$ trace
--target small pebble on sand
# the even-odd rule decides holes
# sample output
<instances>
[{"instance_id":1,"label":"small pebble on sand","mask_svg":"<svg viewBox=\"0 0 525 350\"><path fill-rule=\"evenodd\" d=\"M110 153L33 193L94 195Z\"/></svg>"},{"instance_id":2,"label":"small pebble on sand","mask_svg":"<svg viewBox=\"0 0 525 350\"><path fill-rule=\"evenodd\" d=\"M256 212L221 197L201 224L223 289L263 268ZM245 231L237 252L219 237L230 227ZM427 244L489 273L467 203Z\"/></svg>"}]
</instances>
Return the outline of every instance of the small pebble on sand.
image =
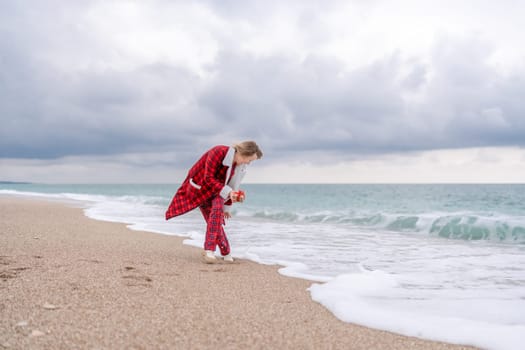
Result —
<instances>
[{"instance_id":1,"label":"small pebble on sand","mask_svg":"<svg viewBox=\"0 0 525 350\"><path fill-rule=\"evenodd\" d=\"M32 337L39 337L45 335L45 333L39 330L36 330L36 329L32 331L30 335Z\"/></svg>"},{"instance_id":2,"label":"small pebble on sand","mask_svg":"<svg viewBox=\"0 0 525 350\"><path fill-rule=\"evenodd\" d=\"M43 308L47 310L54 310L58 308L58 307L54 305L47 302L45 304L44 302Z\"/></svg>"}]
</instances>

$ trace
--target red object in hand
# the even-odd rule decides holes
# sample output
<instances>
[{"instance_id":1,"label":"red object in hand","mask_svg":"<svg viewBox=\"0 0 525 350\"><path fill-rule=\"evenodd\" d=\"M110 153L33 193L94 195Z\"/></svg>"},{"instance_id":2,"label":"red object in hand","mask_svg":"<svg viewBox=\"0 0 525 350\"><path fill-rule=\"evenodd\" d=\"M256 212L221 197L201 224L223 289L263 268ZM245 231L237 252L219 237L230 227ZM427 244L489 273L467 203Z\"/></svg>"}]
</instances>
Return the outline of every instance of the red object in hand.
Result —
<instances>
[{"instance_id":1,"label":"red object in hand","mask_svg":"<svg viewBox=\"0 0 525 350\"><path fill-rule=\"evenodd\" d=\"M245 195L244 191L240 190L239 191L235 191L234 194L235 201L241 202L244 201L245 197Z\"/></svg>"}]
</instances>

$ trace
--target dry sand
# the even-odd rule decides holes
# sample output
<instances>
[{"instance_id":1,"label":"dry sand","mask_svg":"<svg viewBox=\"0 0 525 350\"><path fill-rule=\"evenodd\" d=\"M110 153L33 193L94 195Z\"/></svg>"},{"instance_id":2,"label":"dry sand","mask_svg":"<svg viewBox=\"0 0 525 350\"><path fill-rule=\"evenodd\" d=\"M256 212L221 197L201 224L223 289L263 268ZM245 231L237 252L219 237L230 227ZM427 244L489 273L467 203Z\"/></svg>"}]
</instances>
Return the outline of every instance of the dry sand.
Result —
<instances>
[{"instance_id":1,"label":"dry sand","mask_svg":"<svg viewBox=\"0 0 525 350\"><path fill-rule=\"evenodd\" d=\"M80 209L57 203L0 196L0 348L17 349L401 349L463 349L467 347L411 338L341 322L322 306L312 301L307 290L311 282L279 275L276 266L265 266L242 260L232 264L207 265L202 263L199 249L182 245L182 238L129 230L122 224L102 222L86 218Z\"/></svg>"}]
</instances>

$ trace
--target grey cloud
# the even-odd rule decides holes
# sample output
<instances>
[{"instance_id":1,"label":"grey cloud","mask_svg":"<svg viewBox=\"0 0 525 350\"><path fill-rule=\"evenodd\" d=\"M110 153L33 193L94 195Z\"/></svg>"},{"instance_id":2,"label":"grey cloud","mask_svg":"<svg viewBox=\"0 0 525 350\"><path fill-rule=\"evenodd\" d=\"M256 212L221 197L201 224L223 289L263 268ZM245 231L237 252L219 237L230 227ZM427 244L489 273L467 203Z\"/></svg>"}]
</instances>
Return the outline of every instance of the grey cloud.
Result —
<instances>
[{"instance_id":1,"label":"grey cloud","mask_svg":"<svg viewBox=\"0 0 525 350\"><path fill-rule=\"evenodd\" d=\"M23 91L12 91L19 77L7 81L4 87L0 89L1 113L7 120L2 124L2 156L29 157L53 157L74 154L104 154L134 150L133 148L177 140L184 141L192 126L183 117L177 118L177 102L185 97L184 88L175 94L171 93L178 90L162 72L141 72L126 73L105 72L101 74L88 73L69 77L52 71L45 79L29 79ZM175 81L183 81L188 79L186 74L178 75Z\"/></svg>"},{"instance_id":2,"label":"grey cloud","mask_svg":"<svg viewBox=\"0 0 525 350\"><path fill-rule=\"evenodd\" d=\"M395 80L396 63L390 60L375 63L349 73L344 73L344 67L341 63L322 57L311 57L303 62L295 62L283 57L274 57L266 59L249 58L245 56L225 55L220 57L217 64L221 73L201 98L200 103L207 106L220 117L229 118L243 124L243 118L251 120L245 124L248 128L257 129L261 138L280 152L297 149L310 150L339 150L343 152L367 152L381 148L390 149L399 145L395 125L402 122L403 104Z\"/></svg>"},{"instance_id":3,"label":"grey cloud","mask_svg":"<svg viewBox=\"0 0 525 350\"><path fill-rule=\"evenodd\" d=\"M236 121L242 126L244 117L246 127L258 130L258 136L277 151L285 153L289 150L326 150L348 156L354 154L484 146L523 145L525 132L519 97L525 86L523 77L507 77L497 72L485 62L490 52L475 41L467 41L438 46L429 67L420 63L408 64L395 55L346 73L342 65L327 58L313 57L302 62L294 62L284 57L259 58L227 54L218 58L216 69L219 73L216 80L201 97L199 103L206 106L220 118ZM420 94L415 100L405 99L406 94ZM463 57L457 61L453 57Z\"/></svg>"},{"instance_id":4,"label":"grey cloud","mask_svg":"<svg viewBox=\"0 0 525 350\"><path fill-rule=\"evenodd\" d=\"M199 88L199 78L187 71L164 65L151 65L129 72L118 72L110 69L103 71L60 72L49 66L39 66L28 53L4 49L0 64L2 72L0 76L0 113L2 117L2 127L0 133L0 156L9 157L50 158L78 154L106 154L147 149L165 145L175 145L188 142L202 133L193 99ZM213 126L213 121L203 115L201 121Z\"/></svg>"},{"instance_id":5,"label":"grey cloud","mask_svg":"<svg viewBox=\"0 0 525 350\"><path fill-rule=\"evenodd\" d=\"M487 60L490 56L491 50L486 44L475 40L462 40L458 41L448 40L447 43L440 43L434 56L435 77L428 87L428 97L423 116L432 121L441 121L442 127L436 129L436 133L440 138L434 138L433 147L455 148L481 146L524 146L525 124L520 100L525 88L525 76L521 73L510 75L502 74L487 64Z\"/></svg>"}]
</instances>

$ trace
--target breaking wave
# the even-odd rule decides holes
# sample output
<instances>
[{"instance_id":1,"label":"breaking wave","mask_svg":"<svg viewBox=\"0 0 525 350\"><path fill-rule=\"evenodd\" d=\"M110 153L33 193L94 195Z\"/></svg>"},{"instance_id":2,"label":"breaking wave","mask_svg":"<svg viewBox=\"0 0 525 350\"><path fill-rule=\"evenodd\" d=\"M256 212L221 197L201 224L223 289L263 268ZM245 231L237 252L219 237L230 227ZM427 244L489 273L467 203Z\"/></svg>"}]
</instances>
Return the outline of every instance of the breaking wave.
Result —
<instances>
[{"instance_id":1,"label":"breaking wave","mask_svg":"<svg viewBox=\"0 0 525 350\"><path fill-rule=\"evenodd\" d=\"M407 215L403 215L387 213L342 213L324 212L304 214L293 212L257 211L251 212L245 211L239 213L239 215L284 222L303 223L327 223L341 225L349 225L364 229L368 228L379 229L386 231L424 233L445 238L468 240L489 240L525 244L525 217L509 217L504 215L468 213L430 213Z\"/></svg>"}]
</instances>

